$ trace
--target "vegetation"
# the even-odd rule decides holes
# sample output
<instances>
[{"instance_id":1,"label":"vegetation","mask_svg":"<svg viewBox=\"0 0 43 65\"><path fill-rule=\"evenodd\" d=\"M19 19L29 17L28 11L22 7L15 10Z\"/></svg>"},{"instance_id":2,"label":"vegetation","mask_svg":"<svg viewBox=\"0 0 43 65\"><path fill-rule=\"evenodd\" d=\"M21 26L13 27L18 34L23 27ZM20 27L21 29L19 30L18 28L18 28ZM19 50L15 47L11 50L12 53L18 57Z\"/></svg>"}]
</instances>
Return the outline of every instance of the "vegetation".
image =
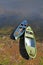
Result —
<instances>
[{"instance_id":1,"label":"vegetation","mask_svg":"<svg viewBox=\"0 0 43 65\"><path fill-rule=\"evenodd\" d=\"M10 27L6 27L8 28L1 28L0 31L0 35L8 35L9 34L10 35L14 28Z\"/></svg>"},{"instance_id":2,"label":"vegetation","mask_svg":"<svg viewBox=\"0 0 43 65\"><path fill-rule=\"evenodd\" d=\"M40 59L40 63L38 64L43 65L43 56L41 56Z\"/></svg>"},{"instance_id":3,"label":"vegetation","mask_svg":"<svg viewBox=\"0 0 43 65\"><path fill-rule=\"evenodd\" d=\"M4 65L8 65L10 61L9 58L5 58L5 60L2 60L1 59L0 64Z\"/></svg>"},{"instance_id":4,"label":"vegetation","mask_svg":"<svg viewBox=\"0 0 43 65\"><path fill-rule=\"evenodd\" d=\"M35 59L31 59L31 60L25 58L25 55L23 58L23 55L22 57L23 51L21 55L19 48L20 50L19 43L20 45L19 41L15 41L10 39L9 36L6 36L6 39L2 39L4 38L0 39L0 65L35 65L33 64L38 65L43 65L43 51L41 51L43 48L43 46L39 43L37 41L37 55ZM21 49L21 51L22 51L22 50ZM26 56L27 56L27 55L26 54Z\"/></svg>"}]
</instances>

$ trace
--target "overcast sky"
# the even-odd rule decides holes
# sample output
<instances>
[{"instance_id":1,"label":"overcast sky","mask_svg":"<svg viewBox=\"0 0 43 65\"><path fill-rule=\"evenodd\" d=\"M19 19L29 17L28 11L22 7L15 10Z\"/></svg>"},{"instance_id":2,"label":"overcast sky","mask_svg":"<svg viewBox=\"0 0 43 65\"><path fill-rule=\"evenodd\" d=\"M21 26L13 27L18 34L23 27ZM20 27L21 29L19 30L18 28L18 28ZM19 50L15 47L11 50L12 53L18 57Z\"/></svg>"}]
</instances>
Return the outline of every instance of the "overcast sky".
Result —
<instances>
[{"instance_id":1,"label":"overcast sky","mask_svg":"<svg viewBox=\"0 0 43 65\"><path fill-rule=\"evenodd\" d=\"M43 0L0 0L0 14L4 14L10 11L15 12L15 10L18 14L19 12L24 14L24 15L37 14L41 16L42 18L43 16Z\"/></svg>"}]
</instances>

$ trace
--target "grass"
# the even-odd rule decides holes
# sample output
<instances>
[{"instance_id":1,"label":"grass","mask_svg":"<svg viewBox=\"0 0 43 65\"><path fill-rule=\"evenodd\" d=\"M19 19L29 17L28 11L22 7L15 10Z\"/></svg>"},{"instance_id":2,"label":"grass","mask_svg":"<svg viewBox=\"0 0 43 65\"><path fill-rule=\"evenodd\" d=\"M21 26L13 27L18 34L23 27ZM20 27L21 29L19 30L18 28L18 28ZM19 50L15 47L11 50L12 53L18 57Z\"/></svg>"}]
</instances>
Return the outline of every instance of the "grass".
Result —
<instances>
[{"instance_id":1,"label":"grass","mask_svg":"<svg viewBox=\"0 0 43 65\"><path fill-rule=\"evenodd\" d=\"M7 65L9 63L9 59L5 59L7 60L2 61L2 65Z\"/></svg>"},{"instance_id":2,"label":"grass","mask_svg":"<svg viewBox=\"0 0 43 65\"><path fill-rule=\"evenodd\" d=\"M0 48L4 47L2 46L5 44L1 45L3 44L0 44Z\"/></svg>"},{"instance_id":3,"label":"grass","mask_svg":"<svg viewBox=\"0 0 43 65\"><path fill-rule=\"evenodd\" d=\"M19 41L18 40L16 41L10 39L8 36L5 36L5 38L3 39L3 36L0 36L0 65L2 64L2 65L26 65L27 64L28 65L28 63L31 63L31 65L32 65L33 62L33 65L34 65L34 61L36 65L40 64L39 65L43 65L43 56L40 55L40 52L41 52L41 55L43 52L41 50L42 48L41 46L39 46L40 45L40 43L38 45L39 48L38 48L38 51L39 53L38 54L37 60L33 60L31 61L31 60L30 61L28 60L28 61L25 61L22 57L22 56L20 57L18 56L20 52L17 48L19 48L19 46L18 43ZM4 28L0 30L0 33L4 34L13 33L11 32L12 31L12 28L5 29ZM14 57L10 58L10 54L11 56L15 55L15 59L18 60L19 59L19 62L16 62L15 60L11 59ZM10 48L9 45L11 46L12 45L12 47ZM5 49L3 53L3 49ZM18 53L18 55L16 56L16 54ZM18 57L18 59L16 59ZM36 64L37 62L38 64ZM5 58L4 55L5 55ZM15 47L13 48L13 47ZM18 45L18 46L17 45ZM7 51L7 52L6 51ZM18 52L17 52L18 51ZM40 52L39 51L40 51ZM5 52L5 53L4 53ZM11 60L11 61L10 61ZM39 61L38 60L39 60Z\"/></svg>"},{"instance_id":4,"label":"grass","mask_svg":"<svg viewBox=\"0 0 43 65\"><path fill-rule=\"evenodd\" d=\"M0 36L0 41L2 38L2 36Z\"/></svg>"},{"instance_id":5,"label":"grass","mask_svg":"<svg viewBox=\"0 0 43 65\"><path fill-rule=\"evenodd\" d=\"M43 57L41 55L39 64L42 65L43 65Z\"/></svg>"},{"instance_id":6,"label":"grass","mask_svg":"<svg viewBox=\"0 0 43 65\"><path fill-rule=\"evenodd\" d=\"M0 30L0 34L10 34L13 29L12 27L8 27L10 28L7 27L5 28L1 28Z\"/></svg>"},{"instance_id":7,"label":"grass","mask_svg":"<svg viewBox=\"0 0 43 65\"><path fill-rule=\"evenodd\" d=\"M4 65L8 65L10 61L9 62L9 58L5 57L7 58L1 60L0 63L0 64Z\"/></svg>"},{"instance_id":8,"label":"grass","mask_svg":"<svg viewBox=\"0 0 43 65\"><path fill-rule=\"evenodd\" d=\"M25 65L25 61L22 59L19 63L18 65Z\"/></svg>"}]
</instances>

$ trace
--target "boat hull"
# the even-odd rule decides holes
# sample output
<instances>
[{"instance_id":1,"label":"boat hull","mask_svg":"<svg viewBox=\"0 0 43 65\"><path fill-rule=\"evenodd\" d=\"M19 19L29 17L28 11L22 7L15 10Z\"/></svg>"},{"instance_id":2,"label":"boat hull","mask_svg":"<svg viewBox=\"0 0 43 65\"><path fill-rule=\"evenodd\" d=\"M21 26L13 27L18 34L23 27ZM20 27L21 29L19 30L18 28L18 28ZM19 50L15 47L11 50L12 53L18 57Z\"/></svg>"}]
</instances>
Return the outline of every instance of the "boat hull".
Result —
<instances>
[{"instance_id":1,"label":"boat hull","mask_svg":"<svg viewBox=\"0 0 43 65\"><path fill-rule=\"evenodd\" d=\"M22 36L25 31L27 24L27 20L25 20L22 22L21 23L17 28L14 33L15 34L13 34L16 40L19 38L21 37L19 36Z\"/></svg>"},{"instance_id":2,"label":"boat hull","mask_svg":"<svg viewBox=\"0 0 43 65\"><path fill-rule=\"evenodd\" d=\"M36 56L36 42L34 34L32 29L30 28L32 27L27 27L26 29L24 39L25 43L25 47L28 54L30 58L35 58ZM28 31L28 33L26 33L26 31ZM32 34L30 34L31 31ZM29 29L27 29L27 28L28 28Z\"/></svg>"}]
</instances>

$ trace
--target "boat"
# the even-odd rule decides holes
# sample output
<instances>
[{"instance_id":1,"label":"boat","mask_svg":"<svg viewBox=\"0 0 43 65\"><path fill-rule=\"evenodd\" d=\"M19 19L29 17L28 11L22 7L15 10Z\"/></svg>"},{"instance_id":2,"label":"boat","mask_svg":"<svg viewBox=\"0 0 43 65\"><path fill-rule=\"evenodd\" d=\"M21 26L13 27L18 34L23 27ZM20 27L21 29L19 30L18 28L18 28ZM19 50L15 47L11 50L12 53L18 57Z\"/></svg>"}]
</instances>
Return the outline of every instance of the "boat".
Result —
<instances>
[{"instance_id":1,"label":"boat","mask_svg":"<svg viewBox=\"0 0 43 65\"><path fill-rule=\"evenodd\" d=\"M28 26L25 31L24 38L25 47L28 55L29 55L29 58L35 58L36 56L36 42L33 30L32 29L30 26Z\"/></svg>"},{"instance_id":2,"label":"boat","mask_svg":"<svg viewBox=\"0 0 43 65\"><path fill-rule=\"evenodd\" d=\"M13 35L16 41L19 37L20 39L20 35L21 37L25 31L25 30L27 26L27 20L23 20L18 26L15 31Z\"/></svg>"}]
</instances>

